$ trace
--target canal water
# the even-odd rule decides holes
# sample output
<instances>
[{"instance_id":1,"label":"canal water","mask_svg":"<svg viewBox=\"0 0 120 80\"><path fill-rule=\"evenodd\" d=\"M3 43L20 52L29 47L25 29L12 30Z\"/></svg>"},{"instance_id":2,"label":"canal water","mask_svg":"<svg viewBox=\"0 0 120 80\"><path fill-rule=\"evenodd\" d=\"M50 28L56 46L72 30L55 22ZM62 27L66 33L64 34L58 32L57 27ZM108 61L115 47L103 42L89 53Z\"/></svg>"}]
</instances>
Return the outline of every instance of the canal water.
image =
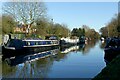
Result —
<instances>
[{"instance_id":1,"label":"canal water","mask_svg":"<svg viewBox=\"0 0 120 80\"><path fill-rule=\"evenodd\" d=\"M12 63L8 65L9 64L5 61L2 62L2 77L5 78L92 78L96 76L106 65L105 61L104 60L104 54L103 47L104 49L104 44L101 43L101 41L89 41L91 42L87 42L85 45L73 46L72 46L68 48L61 48L53 50L51 52L56 54L49 55L48 57L42 58L38 57L40 58L29 59L29 56L19 57L14 60L10 62ZM30 60L24 59L23 61L23 58L27 58Z\"/></svg>"}]
</instances>

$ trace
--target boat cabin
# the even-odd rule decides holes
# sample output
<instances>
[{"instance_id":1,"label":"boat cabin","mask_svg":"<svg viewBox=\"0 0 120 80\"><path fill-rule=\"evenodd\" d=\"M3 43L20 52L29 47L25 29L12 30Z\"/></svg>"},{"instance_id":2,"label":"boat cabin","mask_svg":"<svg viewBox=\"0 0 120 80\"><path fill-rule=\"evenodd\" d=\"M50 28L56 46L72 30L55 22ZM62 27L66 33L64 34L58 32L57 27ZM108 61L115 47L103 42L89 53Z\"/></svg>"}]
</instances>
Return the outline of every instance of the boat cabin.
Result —
<instances>
[{"instance_id":1,"label":"boat cabin","mask_svg":"<svg viewBox=\"0 0 120 80\"><path fill-rule=\"evenodd\" d=\"M38 40L34 39L36 40L33 39L29 40L31 39L27 40L29 39L24 40L16 39L10 39L5 46L5 47L10 48L21 49L25 47L37 47L44 46L42 47L46 46L50 46L59 45L59 41L57 40Z\"/></svg>"}]
</instances>

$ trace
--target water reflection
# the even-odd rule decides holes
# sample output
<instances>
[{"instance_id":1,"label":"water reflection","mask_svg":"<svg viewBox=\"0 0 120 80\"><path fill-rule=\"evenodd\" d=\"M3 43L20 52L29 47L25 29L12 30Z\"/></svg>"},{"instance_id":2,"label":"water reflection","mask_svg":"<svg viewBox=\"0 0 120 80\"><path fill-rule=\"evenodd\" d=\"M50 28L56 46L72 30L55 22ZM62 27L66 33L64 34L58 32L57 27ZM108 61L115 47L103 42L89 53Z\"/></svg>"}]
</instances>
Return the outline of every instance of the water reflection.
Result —
<instances>
[{"instance_id":1,"label":"water reflection","mask_svg":"<svg viewBox=\"0 0 120 80\"><path fill-rule=\"evenodd\" d=\"M54 58L55 54L56 56L57 54L59 50L60 49L55 49L53 50L47 51L32 55L25 55L16 57L13 59L8 59L10 60L9 62L11 63L6 63L6 61L4 61L2 62L2 66L3 78L38 78L36 77L42 78L46 77L46 74L52 64L52 62ZM40 55L41 54L43 55ZM49 56L51 57L48 57Z\"/></svg>"},{"instance_id":2,"label":"water reflection","mask_svg":"<svg viewBox=\"0 0 120 80\"><path fill-rule=\"evenodd\" d=\"M88 41L84 44L75 45L67 48L60 48L61 53L66 53L71 52L75 51L73 52L79 51L83 53L81 54L85 54L89 53L90 49L94 48L94 47L98 41L99 40L91 40L93 41Z\"/></svg>"},{"instance_id":3,"label":"water reflection","mask_svg":"<svg viewBox=\"0 0 120 80\"><path fill-rule=\"evenodd\" d=\"M106 42L102 42L101 40L100 44L101 42L100 47L102 49L104 49L106 44Z\"/></svg>"},{"instance_id":4,"label":"water reflection","mask_svg":"<svg viewBox=\"0 0 120 80\"><path fill-rule=\"evenodd\" d=\"M71 52L76 51L79 49L82 49L84 45L78 46L80 45L75 45L73 46L72 46L68 48L63 48L59 49L61 50L61 53L67 53Z\"/></svg>"},{"instance_id":5,"label":"water reflection","mask_svg":"<svg viewBox=\"0 0 120 80\"><path fill-rule=\"evenodd\" d=\"M99 40L93 40L85 42L85 46L82 50L82 53L85 54L89 53L89 52L93 47L94 49L94 47L98 41Z\"/></svg>"},{"instance_id":6,"label":"water reflection","mask_svg":"<svg viewBox=\"0 0 120 80\"><path fill-rule=\"evenodd\" d=\"M81 76L88 78L95 76L104 66L104 62L102 61L103 57L103 55L101 53L102 52L100 48L100 47L95 48L94 49L95 45L99 46L98 43L99 45L98 41L90 41L86 43L88 44L75 45L67 48L63 48L47 51L47 53L51 52L52 55L47 56L44 58L43 56L42 58L37 55L29 55L21 56L17 57L12 60L11 59L11 63L9 66L4 60L2 63L2 68L3 78L52 78L56 77L59 78L68 77L66 78L73 77L83 77ZM94 54L94 57L92 52L96 50L100 52L100 53L96 53L97 55ZM89 55L83 56L81 55L86 55L84 54L91 54ZM92 70L93 67L96 70ZM97 66L95 65L98 64ZM74 66L74 71L73 69ZM66 54L63 54L64 53ZM75 53L77 54L74 54ZM91 65L93 66L90 66Z\"/></svg>"},{"instance_id":7,"label":"water reflection","mask_svg":"<svg viewBox=\"0 0 120 80\"><path fill-rule=\"evenodd\" d=\"M21 63L34 61L40 59L40 58L44 58L52 55L56 55L57 54L59 49L53 49L55 50L51 50L43 52L33 54L27 55L23 55L10 58L6 58L5 60L10 66L14 66Z\"/></svg>"},{"instance_id":8,"label":"water reflection","mask_svg":"<svg viewBox=\"0 0 120 80\"><path fill-rule=\"evenodd\" d=\"M5 64L3 64L3 78L39 78L37 77L42 78L43 78L47 77L47 73L49 70L51 65L52 65L51 61L48 60L50 59L43 59L39 60L35 62L27 63L23 63L13 67L8 66ZM5 67L7 68L4 68Z\"/></svg>"}]
</instances>

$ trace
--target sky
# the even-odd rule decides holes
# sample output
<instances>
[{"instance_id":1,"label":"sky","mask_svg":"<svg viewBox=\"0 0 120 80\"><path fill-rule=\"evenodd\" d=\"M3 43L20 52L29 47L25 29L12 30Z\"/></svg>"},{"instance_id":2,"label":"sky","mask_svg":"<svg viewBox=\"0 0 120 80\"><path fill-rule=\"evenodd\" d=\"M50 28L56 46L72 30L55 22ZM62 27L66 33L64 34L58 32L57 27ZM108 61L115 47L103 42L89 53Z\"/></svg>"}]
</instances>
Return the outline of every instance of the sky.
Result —
<instances>
[{"instance_id":1,"label":"sky","mask_svg":"<svg viewBox=\"0 0 120 80\"><path fill-rule=\"evenodd\" d=\"M45 0L45 4L47 8L47 13L50 18L53 19L54 24L55 23L66 24L71 31L74 28L79 28L83 25L86 25L90 27L91 28L96 29L94 30L99 31L100 28L103 27L109 23L107 22L111 22L110 21L115 15L116 14L118 13L118 1L116 0L111 0L104 2L99 2L92 0L90 0L88 3L88 0L80 0L82 1L76 0L71 0L71 3L70 0L66 0L62 1L58 0L59 1L51 0ZM6 2L11 0L5 0L2 2L6 1ZM1 2L0 5L1 7ZM0 11L1 13L1 8ZM83 2L84 1L86 2Z\"/></svg>"},{"instance_id":2,"label":"sky","mask_svg":"<svg viewBox=\"0 0 120 80\"><path fill-rule=\"evenodd\" d=\"M47 12L51 19L52 18L54 22L55 23L66 24L71 31L74 28L79 28L83 25L86 25L90 27L91 28L96 29L94 30L99 31L100 28L103 27L108 24L113 17L115 17L115 14L119 13L118 12L118 2L48 2L44 3L46 4L48 10Z\"/></svg>"}]
</instances>

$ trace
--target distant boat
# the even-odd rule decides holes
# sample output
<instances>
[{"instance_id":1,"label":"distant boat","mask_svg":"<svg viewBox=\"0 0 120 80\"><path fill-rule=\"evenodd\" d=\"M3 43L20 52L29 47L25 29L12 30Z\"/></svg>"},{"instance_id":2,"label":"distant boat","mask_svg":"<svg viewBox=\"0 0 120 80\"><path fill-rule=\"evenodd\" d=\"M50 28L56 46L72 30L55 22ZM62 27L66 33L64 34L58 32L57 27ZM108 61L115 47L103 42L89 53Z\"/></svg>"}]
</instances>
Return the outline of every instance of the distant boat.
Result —
<instances>
[{"instance_id":1,"label":"distant boat","mask_svg":"<svg viewBox=\"0 0 120 80\"><path fill-rule=\"evenodd\" d=\"M41 51L50 50L54 49L59 46L59 41L57 40L48 40L34 39L23 39L25 40L17 39L10 39L7 43L6 45L2 46L2 53L4 57L11 57L21 55L28 54L32 54L37 53Z\"/></svg>"},{"instance_id":2,"label":"distant boat","mask_svg":"<svg viewBox=\"0 0 120 80\"><path fill-rule=\"evenodd\" d=\"M74 39L70 39L70 37L66 37L68 38L61 38L60 42L60 46L63 47L68 47L76 45L84 44L85 43L85 39L83 38L77 39L79 38Z\"/></svg>"},{"instance_id":3,"label":"distant boat","mask_svg":"<svg viewBox=\"0 0 120 80\"><path fill-rule=\"evenodd\" d=\"M110 61L117 56L120 55L120 39L118 38L110 38L109 41L108 39L104 50L105 54L104 58L108 60L109 61Z\"/></svg>"},{"instance_id":4,"label":"distant boat","mask_svg":"<svg viewBox=\"0 0 120 80\"><path fill-rule=\"evenodd\" d=\"M106 39L103 37L101 37L101 41L104 41Z\"/></svg>"},{"instance_id":5,"label":"distant boat","mask_svg":"<svg viewBox=\"0 0 120 80\"><path fill-rule=\"evenodd\" d=\"M103 43L105 42L105 38L103 36L101 39L102 44Z\"/></svg>"},{"instance_id":6,"label":"distant boat","mask_svg":"<svg viewBox=\"0 0 120 80\"><path fill-rule=\"evenodd\" d=\"M62 38L60 39L64 41L64 43L73 44L77 44L79 41L79 39L70 39L70 37L66 37L68 38Z\"/></svg>"}]
</instances>

